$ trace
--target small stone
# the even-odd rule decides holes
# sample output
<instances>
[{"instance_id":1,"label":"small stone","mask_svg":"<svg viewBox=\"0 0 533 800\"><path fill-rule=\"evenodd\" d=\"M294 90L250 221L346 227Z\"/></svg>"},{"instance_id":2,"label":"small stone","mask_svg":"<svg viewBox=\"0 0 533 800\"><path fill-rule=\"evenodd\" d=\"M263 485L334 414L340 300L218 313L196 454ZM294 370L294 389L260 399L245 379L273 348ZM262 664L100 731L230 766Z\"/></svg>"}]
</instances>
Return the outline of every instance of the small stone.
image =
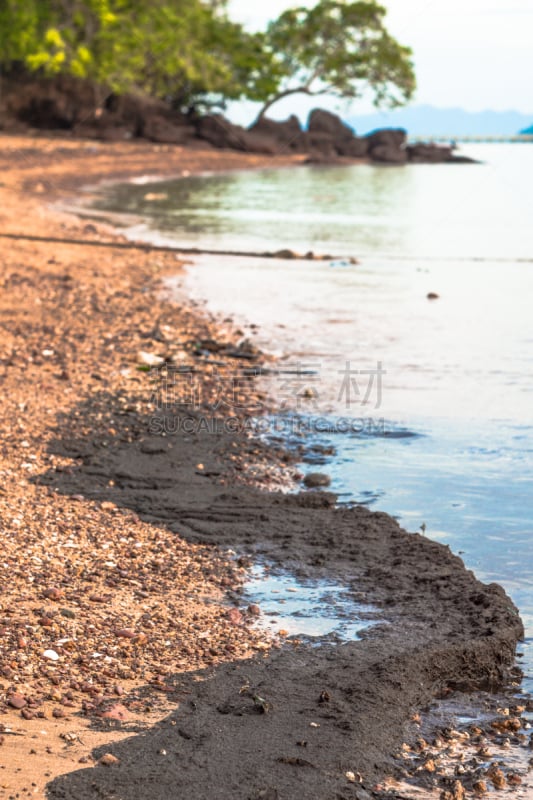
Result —
<instances>
[{"instance_id":1,"label":"small stone","mask_svg":"<svg viewBox=\"0 0 533 800\"><path fill-rule=\"evenodd\" d=\"M98 594L91 594L89 597L89 601L97 603L104 603L107 601L106 600L105 596Z\"/></svg>"},{"instance_id":2,"label":"small stone","mask_svg":"<svg viewBox=\"0 0 533 800\"><path fill-rule=\"evenodd\" d=\"M43 593L46 598L51 600L56 601L60 600L64 595L64 591L57 587L51 587L47 589Z\"/></svg>"},{"instance_id":3,"label":"small stone","mask_svg":"<svg viewBox=\"0 0 533 800\"><path fill-rule=\"evenodd\" d=\"M430 300L435 300L440 298L439 294L434 292L429 292L427 295L427 299Z\"/></svg>"},{"instance_id":4,"label":"small stone","mask_svg":"<svg viewBox=\"0 0 533 800\"><path fill-rule=\"evenodd\" d=\"M123 721L129 718L130 714L127 708L123 704L119 703L115 703L115 704L111 706L105 711L98 716L104 719L109 719L119 721Z\"/></svg>"},{"instance_id":5,"label":"small stone","mask_svg":"<svg viewBox=\"0 0 533 800\"><path fill-rule=\"evenodd\" d=\"M115 635L120 638L134 639L137 635L135 630L131 628L121 628L115 630Z\"/></svg>"},{"instance_id":6,"label":"small stone","mask_svg":"<svg viewBox=\"0 0 533 800\"><path fill-rule=\"evenodd\" d=\"M504 774L501 769L500 769L494 765L489 768L487 775L493 784L496 789L503 789L506 784L506 780Z\"/></svg>"},{"instance_id":7,"label":"small stone","mask_svg":"<svg viewBox=\"0 0 533 800\"><path fill-rule=\"evenodd\" d=\"M243 620L243 616L239 609L235 608L231 608L227 613L227 617L231 624L236 626L241 625Z\"/></svg>"},{"instance_id":8,"label":"small stone","mask_svg":"<svg viewBox=\"0 0 533 800\"><path fill-rule=\"evenodd\" d=\"M255 604L250 604L248 607L248 613L253 616L260 616L261 612L259 605Z\"/></svg>"},{"instance_id":9,"label":"small stone","mask_svg":"<svg viewBox=\"0 0 533 800\"><path fill-rule=\"evenodd\" d=\"M479 780L475 782L474 781L473 787L474 793L479 796L486 794L488 790L486 782L483 780Z\"/></svg>"},{"instance_id":10,"label":"small stone","mask_svg":"<svg viewBox=\"0 0 533 800\"><path fill-rule=\"evenodd\" d=\"M331 483L331 479L330 476L324 473L316 472L308 473L304 478L304 485L308 488L328 487Z\"/></svg>"},{"instance_id":11,"label":"small stone","mask_svg":"<svg viewBox=\"0 0 533 800\"><path fill-rule=\"evenodd\" d=\"M111 766L116 765L120 763L120 761L117 757L110 753L106 753L99 759L98 763L103 766Z\"/></svg>"},{"instance_id":12,"label":"small stone","mask_svg":"<svg viewBox=\"0 0 533 800\"><path fill-rule=\"evenodd\" d=\"M51 650L45 650L43 653L43 657L47 659L48 660L55 661L59 660L60 657L58 653L54 650L50 649Z\"/></svg>"},{"instance_id":13,"label":"small stone","mask_svg":"<svg viewBox=\"0 0 533 800\"><path fill-rule=\"evenodd\" d=\"M57 707L53 709L52 714L54 718L65 718L67 715L65 711L62 707Z\"/></svg>"},{"instance_id":14,"label":"small stone","mask_svg":"<svg viewBox=\"0 0 533 800\"><path fill-rule=\"evenodd\" d=\"M20 709L24 708L27 704L27 702L23 695L18 693L13 693L15 694L10 695L8 699L8 703L11 707L16 709Z\"/></svg>"}]
</instances>

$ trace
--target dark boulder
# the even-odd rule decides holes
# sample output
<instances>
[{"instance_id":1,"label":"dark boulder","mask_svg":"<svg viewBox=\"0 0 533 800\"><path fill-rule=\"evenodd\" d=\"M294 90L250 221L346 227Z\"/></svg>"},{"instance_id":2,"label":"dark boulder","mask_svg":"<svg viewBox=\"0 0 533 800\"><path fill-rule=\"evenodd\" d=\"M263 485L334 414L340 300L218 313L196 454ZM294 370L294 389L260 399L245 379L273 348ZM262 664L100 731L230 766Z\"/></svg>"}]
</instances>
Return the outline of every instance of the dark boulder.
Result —
<instances>
[{"instance_id":1,"label":"dark boulder","mask_svg":"<svg viewBox=\"0 0 533 800\"><path fill-rule=\"evenodd\" d=\"M308 132L309 150L312 155L319 155L329 159L336 158L338 154L334 141L330 134L325 132Z\"/></svg>"},{"instance_id":2,"label":"dark boulder","mask_svg":"<svg viewBox=\"0 0 533 800\"><path fill-rule=\"evenodd\" d=\"M370 152L370 156L371 160L379 163L398 164L406 164L408 156L405 148L400 149L391 145L380 145L373 148Z\"/></svg>"},{"instance_id":3,"label":"dark boulder","mask_svg":"<svg viewBox=\"0 0 533 800\"><path fill-rule=\"evenodd\" d=\"M52 78L43 78L37 79L30 76L18 76L14 80L4 79L2 85L5 112L16 120L37 129L68 130L79 121L90 116L98 104L98 93L94 85L88 81L62 75Z\"/></svg>"},{"instance_id":4,"label":"dark boulder","mask_svg":"<svg viewBox=\"0 0 533 800\"><path fill-rule=\"evenodd\" d=\"M120 120L121 124L125 124L134 128L136 135L142 135L142 129L149 119L156 117L159 118L169 118L172 112L167 104L163 101L141 94L127 93L120 95L113 93L106 98L104 107L106 111L114 114L116 119Z\"/></svg>"},{"instance_id":5,"label":"dark boulder","mask_svg":"<svg viewBox=\"0 0 533 800\"><path fill-rule=\"evenodd\" d=\"M365 158L368 156L369 148L367 139L363 137L357 137L353 136L351 139L336 144L336 148L339 155L351 158Z\"/></svg>"},{"instance_id":6,"label":"dark boulder","mask_svg":"<svg viewBox=\"0 0 533 800\"><path fill-rule=\"evenodd\" d=\"M193 127L185 125L180 125L176 124L162 116L156 115L149 116L143 121L141 133L143 137L157 143L165 143L183 145L196 135Z\"/></svg>"},{"instance_id":7,"label":"dark boulder","mask_svg":"<svg viewBox=\"0 0 533 800\"><path fill-rule=\"evenodd\" d=\"M351 140L354 136L354 132L349 126L345 124L339 116L325 110L319 109L315 109L309 114L308 125L309 134L327 134L332 137L336 143L345 140Z\"/></svg>"},{"instance_id":8,"label":"dark boulder","mask_svg":"<svg viewBox=\"0 0 533 800\"><path fill-rule=\"evenodd\" d=\"M308 124L308 134L311 147L323 155L331 156L331 152L327 152L326 140L330 142L331 146L337 155L352 158L365 158L368 153L368 143L366 139L355 136L354 132L340 117L325 110L315 109L310 113Z\"/></svg>"},{"instance_id":9,"label":"dark boulder","mask_svg":"<svg viewBox=\"0 0 533 800\"><path fill-rule=\"evenodd\" d=\"M269 139L279 147L289 151L298 152L305 152L309 149L309 144L306 133L302 129L299 120L294 114L290 117L282 122L265 117L260 117L249 129L250 134L260 136L264 142Z\"/></svg>"},{"instance_id":10,"label":"dark boulder","mask_svg":"<svg viewBox=\"0 0 533 800\"><path fill-rule=\"evenodd\" d=\"M278 153L280 149L278 144L269 136L265 136L257 132L251 132L238 125L234 125L221 115L210 115L197 119L195 123L197 136L211 144L215 147L271 155Z\"/></svg>"},{"instance_id":11,"label":"dark boulder","mask_svg":"<svg viewBox=\"0 0 533 800\"><path fill-rule=\"evenodd\" d=\"M79 138L96 139L103 141L114 142L129 140L133 138L133 133L130 127L122 125L117 122L106 124L99 124L97 120L86 123L81 123L74 126L72 130L73 135Z\"/></svg>"},{"instance_id":12,"label":"dark boulder","mask_svg":"<svg viewBox=\"0 0 533 800\"><path fill-rule=\"evenodd\" d=\"M408 145L406 149L408 156L408 160L413 163L438 163L449 162L452 157L452 146L441 146L431 143L419 143L412 145Z\"/></svg>"},{"instance_id":13,"label":"dark boulder","mask_svg":"<svg viewBox=\"0 0 533 800\"><path fill-rule=\"evenodd\" d=\"M218 148L232 149L246 151L246 137L247 131L240 126L234 125L220 114L202 116L195 121L196 132L199 138L203 139Z\"/></svg>"},{"instance_id":14,"label":"dark boulder","mask_svg":"<svg viewBox=\"0 0 533 800\"><path fill-rule=\"evenodd\" d=\"M368 154L371 160L381 163L400 164L406 164L408 156L405 146L407 135L405 130L401 129L379 129L369 134L365 137L368 147Z\"/></svg>"},{"instance_id":15,"label":"dark boulder","mask_svg":"<svg viewBox=\"0 0 533 800\"><path fill-rule=\"evenodd\" d=\"M407 135L406 131L402 129L385 128L373 131L365 137L368 142L368 146L370 151L375 147L382 146L392 147L398 149L402 148L406 144Z\"/></svg>"}]
</instances>

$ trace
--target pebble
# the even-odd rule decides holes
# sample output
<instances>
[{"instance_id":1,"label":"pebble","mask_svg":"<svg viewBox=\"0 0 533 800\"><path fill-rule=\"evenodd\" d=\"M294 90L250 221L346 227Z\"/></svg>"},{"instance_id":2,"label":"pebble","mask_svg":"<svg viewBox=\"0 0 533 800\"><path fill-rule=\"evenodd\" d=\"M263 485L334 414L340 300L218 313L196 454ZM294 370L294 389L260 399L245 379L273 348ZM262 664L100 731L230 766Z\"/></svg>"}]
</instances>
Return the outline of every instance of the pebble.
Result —
<instances>
[{"instance_id":1,"label":"pebble","mask_svg":"<svg viewBox=\"0 0 533 800\"><path fill-rule=\"evenodd\" d=\"M59 660L60 656L59 655L55 650L49 649L50 650L45 650L43 653L43 657L47 659L52 661L56 661Z\"/></svg>"},{"instance_id":2,"label":"pebble","mask_svg":"<svg viewBox=\"0 0 533 800\"><path fill-rule=\"evenodd\" d=\"M10 695L8 699L8 704L12 707L16 709L20 709L24 708L27 704L27 702L23 695L18 693L13 693L15 694Z\"/></svg>"},{"instance_id":3,"label":"pebble","mask_svg":"<svg viewBox=\"0 0 533 800\"><path fill-rule=\"evenodd\" d=\"M243 620L243 614L236 608L232 608L227 612L227 616L231 624L236 626L242 624Z\"/></svg>"},{"instance_id":4,"label":"pebble","mask_svg":"<svg viewBox=\"0 0 533 800\"><path fill-rule=\"evenodd\" d=\"M260 616L261 612L259 605L255 604L250 604L248 607L248 613L252 615L253 616Z\"/></svg>"},{"instance_id":5,"label":"pebble","mask_svg":"<svg viewBox=\"0 0 533 800\"><path fill-rule=\"evenodd\" d=\"M56 587L50 587L44 591L44 596L48 599L56 601L60 600L64 595L64 591Z\"/></svg>"},{"instance_id":6,"label":"pebble","mask_svg":"<svg viewBox=\"0 0 533 800\"><path fill-rule=\"evenodd\" d=\"M106 753L99 759L98 763L103 766L109 766L116 765L120 763L120 761L117 757L110 753Z\"/></svg>"},{"instance_id":7,"label":"pebble","mask_svg":"<svg viewBox=\"0 0 533 800\"><path fill-rule=\"evenodd\" d=\"M137 634L134 629L128 628L121 628L115 630L115 635L120 638L124 638L131 639L135 638Z\"/></svg>"},{"instance_id":8,"label":"pebble","mask_svg":"<svg viewBox=\"0 0 533 800\"><path fill-rule=\"evenodd\" d=\"M119 721L124 721L130 717L130 713L124 705L120 703L116 703L98 716L104 719L109 719Z\"/></svg>"},{"instance_id":9,"label":"pebble","mask_svg":"<svg viewBox=\"0 0 533 800\"><path fill-rule=\"evenodd\" d=\"M308 473L304 478L304 485L308 488L316 488L325 486L329 486L331 484L331 480L330 476L324 473L316 472Z\"/></svg>"}]
</instances>

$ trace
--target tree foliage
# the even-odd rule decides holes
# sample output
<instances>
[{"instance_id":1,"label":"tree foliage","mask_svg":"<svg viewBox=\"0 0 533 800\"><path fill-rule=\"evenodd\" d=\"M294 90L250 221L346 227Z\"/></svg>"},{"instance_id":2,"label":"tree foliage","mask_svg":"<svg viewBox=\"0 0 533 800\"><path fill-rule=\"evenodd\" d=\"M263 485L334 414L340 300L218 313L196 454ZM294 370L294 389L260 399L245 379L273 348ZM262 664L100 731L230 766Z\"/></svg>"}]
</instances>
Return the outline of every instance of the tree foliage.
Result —
<instances>
[{"instance_id":1,"label":"tree foliage","mask_svg":"<svg viewBox=\"0 0 533 800\"><path fill-rule=\"evenodd\" d=\"M116 92L139 91L169 100L176 106L219 100L246 98L266 104L265 109L282 96L299 92L310 94L332 93L347 98L357 97L364 86L371 86L377 102L399 103L411 96L415 84L408 49L399 45L387 32L382 21L386 11L373 0L350 2L339 0L320 0L313 9L296 8L285 12L262 33L251 34L227 17L224 0L0 0L0 66L20 65L43 76L65 73L92 80Z\"/></svg>"},{"instance_id":2,"label":"tree foliage","mask_svg":"<svg viewBox=\"0 0 533 800\"><path fill-rule=\"evenodd\" d=\"M361 0L357 2L348 2L341 0L321 0L311 9L301 7L288 10L269 25L266 36L266 47L274 63L278 81L266 98L262 114L277 100L292 94L303 93L310 95L328 94L347 99L355 99L368 90L373 94L375 105L399 106L414 94L415 80L410 49L399 44L388 32L384 23L386 9L374 0Z\"/></svg>"},{"instance_id":3,"label":"tree foliage","mask_svg":"<svg viewBox=\"0 0 533 800\"><path fill-rule=\"evenodd\" d=\"M234 100L246 93L246 85L261 51L260 37L245 33L241 26L229 20L223 11L223 3L197 0L0 0L0 63L21 62L27 69L46 75L66 73L105 84L115 91L140 91L183 104L209 94Z\"/></svg>"}]
</instances>

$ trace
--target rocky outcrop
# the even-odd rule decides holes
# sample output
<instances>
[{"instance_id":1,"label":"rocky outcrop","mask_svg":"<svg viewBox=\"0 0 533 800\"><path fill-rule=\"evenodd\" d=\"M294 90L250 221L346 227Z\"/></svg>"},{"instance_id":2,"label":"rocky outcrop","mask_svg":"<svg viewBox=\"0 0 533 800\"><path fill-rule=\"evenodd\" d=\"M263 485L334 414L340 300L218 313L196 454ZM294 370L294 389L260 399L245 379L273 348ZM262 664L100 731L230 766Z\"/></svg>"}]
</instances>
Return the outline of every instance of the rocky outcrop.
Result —
<instances>
[{"instance_id":1,"label":"rocky outcrop","mask_svg":"<svg viewBox=\"0 0 533 800\"><path fill-rule=\"evenodd\" d=\"M141 129L141 135L148 140L159 143L165 143L181 145L187 144L195 135L194 127L184 124L177 124L163 116L158 115L154 115L146 118L143 122Z\"/></svg>"},{"instance_id":2,"label":"rocky outcrop","mask_svg":"<svg viewBox=\"0 0 533 800\"><path fill-rule=\"evenodd\" d=\"M451 160L453 155L453 151L451 146L441 146L434 144L419 143L407 146L408 160L413 163L443 163Z\"/></svg>"},{"instance_id":3,"label":"rocky outcrop","mask_svg":"<svg viewBox=\"0 0 533 800\"><path fill-rule=\"evenodd\" d=\"M353 158L359 158L366 157L368 150L367 142L363 139L356 136L351 128L343 122L339 116L325 110L315 109L310 113L308 123L308 130L311 150L323 157L330 158L337 156Z\"/></svg>"},{"instance_id":4,"label":"rocky outcrop","mask_svg":"<svg viewBox=\"0 0 533 800\"><path fill-rule=\"evenodd\" d=\"M467 157L454 155L451 147L426 144L407 145L407 135L403 129L379 129L361 138L337 115L322 109L315 109L310 113L306 131L294 114L282 122L262 116L248 129L232 123L220 114L209 114L203 117L185 115L173 109L164 101L133 93L118 95L88 81L68 76L38 78L20 72L0 77L0 130L15 132L34 129L57 130L76 136L107 141L121 141L141 137L156 143L186 145L198 139L213 147L267 155L294 153L309 154L306 163L334 164L345 159L367 159L376 163L402 165L406 163L465 163L473 161Z\"/></svg>"},{"instance_id":5,"label":"rocky outcrop","mask_svg":"<svg viewBox=\"0 0 533 800\"><path fill-rule=\"evenodd\" d=\"M409 158L405 146L407 138L406 130L400 129L381 129L368 134L365 138L367 142L368 152L369 158L373 161L380 163L397 164L405 164Z\"/></svg>"},{"instance_id":6,"label":"rocky outcrop","mask_svg":"<svg viewBox=\"0 0 533 800\"><path fill-rule=\"evenodd\" d=\"M196 135L217 148L229 149L273 155L280 151L279 143L270 136L255 131L251 131L230 122L220 114L201 116L196 122Z\"/></svg>"},{"instance_id":7,"label":"rocky outcrop","mask_svg":"<svg viewBox=\"0 0 533 800\"><path fill-rule=\"evenodd\" d=\"M370 150L369 153L371 160L375 162L389 164L403 164L407 163L408 157L407 152L405 148L397 148L392 145L387 145L383 144L375 147Z\"/></svg>"},{"instance_id":8,"label":"rocky outcrop","mask_svg":"<svg viewBox=\"0 0 533 800\"><path fill-rule=\"evenodd\" d=\"M303 131L298 119L294 114L287 119L282 121L273 120L266 117L262 117L255 122L249 129L249 133L260 137L264 140L270 140L273 146L294 152L308 152L309 148L309 138L307 133Z\"/></svg>"},{"instance_id":9,"label":"rocky outcrop","mask_svg":"<svg viewBox=\"0 0 533 800\"><path fill-rule=\"evenodd\" d=\"M98 104L98 91L92 83L66 76L59 76L53 79L38 79L17 75L16 79L3 78L1 87L2 93L3 118L9 117L32 128L43 129L69 130L79 122L91 115Z\"/></svg>"}]
</instances>

